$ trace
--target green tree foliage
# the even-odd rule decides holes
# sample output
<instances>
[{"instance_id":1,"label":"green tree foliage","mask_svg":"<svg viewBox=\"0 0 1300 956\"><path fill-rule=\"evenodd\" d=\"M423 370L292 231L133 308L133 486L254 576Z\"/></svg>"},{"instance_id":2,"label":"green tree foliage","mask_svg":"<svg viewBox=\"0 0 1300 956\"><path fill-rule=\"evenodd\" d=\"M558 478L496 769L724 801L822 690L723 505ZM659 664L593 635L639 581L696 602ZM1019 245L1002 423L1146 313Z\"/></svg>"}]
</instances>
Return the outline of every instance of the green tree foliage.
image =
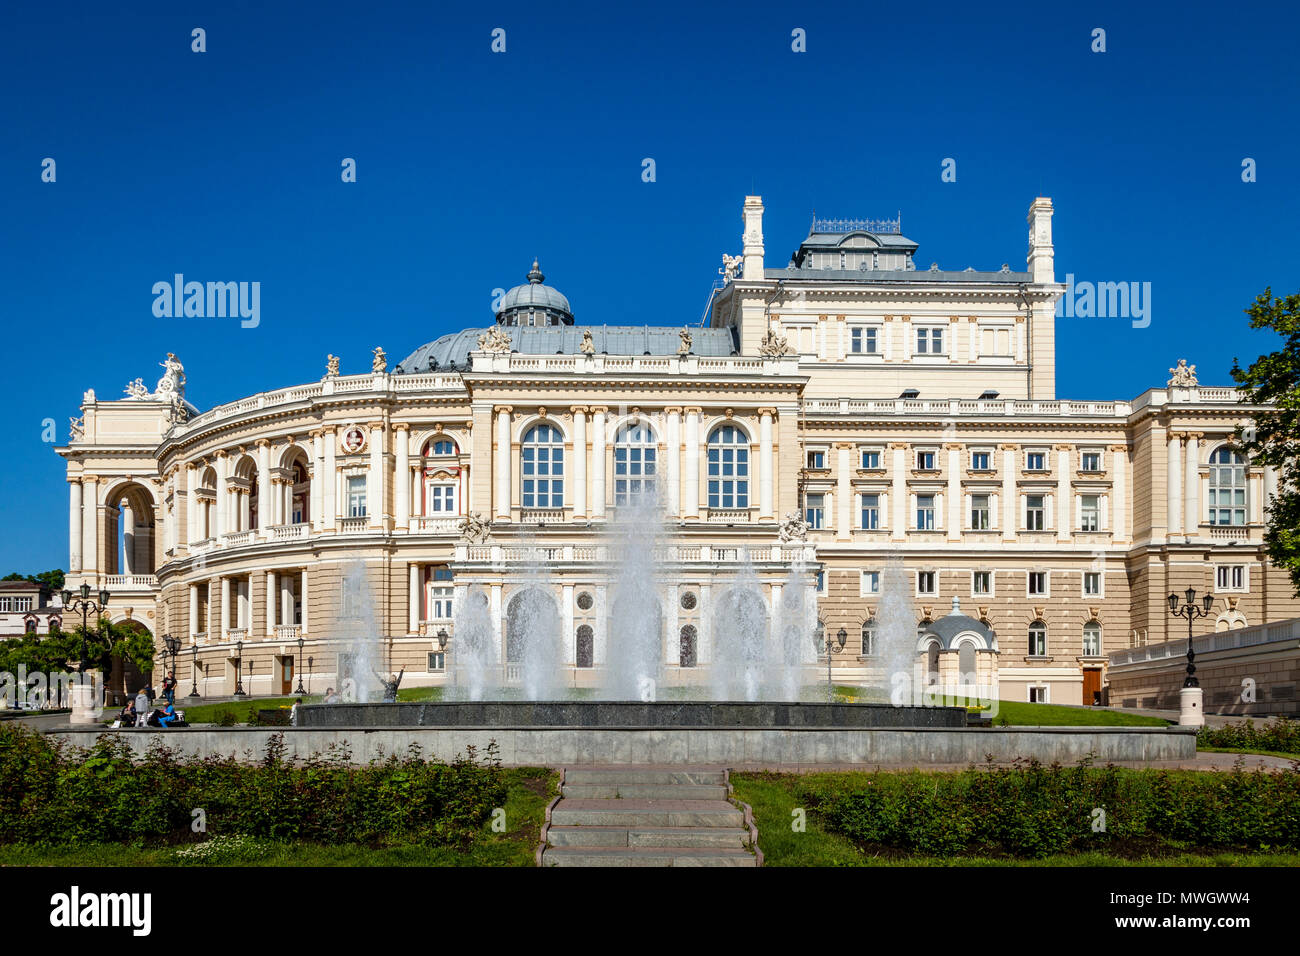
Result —
<instances>
[{"instance_id":1,"label":"green tree foliage","mask_svg":"<svg viewBox=\"0 0 1300 956\"><path fill-rule=\"evenodd\" d=\"M1278 473L1277 493L1270 503L1265 541L1272 563L1288 571L1296 593L1300 596L1300 293L1276 299L1268 287L1246 311L1252 329L1270 329L1282 338L1280 348L1261 356L1243 370L1235 357L1232 374L1243 394L1243 402L1257 406L1273 406L1255 411L1253 425L1238 429L1238 446L1254 463L1272 466Z\"/></svg>"},{"instance_id":2,"label":"green tree foliage","mask_svg":"<svg viewBox=\"0 0 1300 956\"><path fill-rule=\"evenodd\" d=\"M13 572L3 577L0 581L29 581L43 585L53 592L61 591L65 582L65 572L60 568L32 575Z\"/></svg>"}]
</instances>

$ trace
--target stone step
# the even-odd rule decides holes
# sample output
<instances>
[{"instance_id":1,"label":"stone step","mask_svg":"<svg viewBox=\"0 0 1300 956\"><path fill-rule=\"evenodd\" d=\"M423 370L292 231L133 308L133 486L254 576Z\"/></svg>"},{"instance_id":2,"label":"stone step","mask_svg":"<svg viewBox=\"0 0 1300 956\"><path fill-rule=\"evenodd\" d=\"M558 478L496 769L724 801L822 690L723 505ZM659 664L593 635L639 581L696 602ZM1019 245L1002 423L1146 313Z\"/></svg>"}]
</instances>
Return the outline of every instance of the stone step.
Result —
<instances>
[{"instance_id":1,"label":"stone step","mask_svg":"<svg viewBox=\"0 0 1300 956\"><path fill-rule=\"evenodd\" d=\"M588 799L573 799L565 797L552 810L551 824L555 826L619 826L631 828L640 827L739 827L743 825L743 812L724 800L674 800L626 799L612 800Z\"/></svg>"},{"instance_id":2,"label":"stone step","mask_svg":"<svg viewBox=\"0 0 1300 956\"><path fill-rule=\"evenodd\" d=\"M741 849L664 847L547 847L542 858L542 866L619 867L716 866L745 867L757 867L757 860L754 854Z\"/></svg>"},{"instance_id":3,"label":"stone step","mask_svg":"<svg viewBox=\"0 0 1300 956\"><path fill-rule=\"evenodd\" d=\"M588 767L566 769L564 783L580 785L641 784L725 785L726 778L725 770L709 768L690 769L658 767Z\"/></svg>"},{"instance_id":4,"label":"stone step","mask_svg":"<svg viewBox=\"0 0 1300 956\"><path fill-rule=\"evenodd\" d=\"M657 799L680 800L725 800L727 796L726 785L702 785L675 783L627 783L571 784L566 780L561 792L565 798L582 799Z\"/></svg>"},{"instance_id":5,"label":"stone step","mask_svg":"<svg viewBox=\"0 0 1300 956\"><path fill-rule=\"evenodd\" d=\"M749 832L741 828L703 827L626 827L597 825L593 826L550 826L546 838L552 847L617 847L744 848Z\"/></svg>"}]
</instances>

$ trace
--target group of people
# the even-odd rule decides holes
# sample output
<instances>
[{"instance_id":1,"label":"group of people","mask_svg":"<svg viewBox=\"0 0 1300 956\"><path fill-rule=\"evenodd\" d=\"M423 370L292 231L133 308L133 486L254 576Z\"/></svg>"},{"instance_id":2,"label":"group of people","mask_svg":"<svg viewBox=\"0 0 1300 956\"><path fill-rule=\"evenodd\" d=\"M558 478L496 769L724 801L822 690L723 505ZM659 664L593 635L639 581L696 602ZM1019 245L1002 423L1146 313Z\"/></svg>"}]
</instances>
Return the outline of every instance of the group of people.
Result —
<instances>
[{"instance_id":1,"label":"group of people","mask_svg":"<svg viewBox=\"0 0 1300 956\"><path fill-rule=\"evenodd\" d=\"M147 726L166 728L180 723L180 717L175 708L175 692L177 684L174 673L168 673L164 679L162 686L162 695L165 701L164 706L154 709L153 704L156 698L152 684L139 689L133 698L129 698L126 704L119 713L117 726L124 727Z\"/></svg>"}]
</instances>

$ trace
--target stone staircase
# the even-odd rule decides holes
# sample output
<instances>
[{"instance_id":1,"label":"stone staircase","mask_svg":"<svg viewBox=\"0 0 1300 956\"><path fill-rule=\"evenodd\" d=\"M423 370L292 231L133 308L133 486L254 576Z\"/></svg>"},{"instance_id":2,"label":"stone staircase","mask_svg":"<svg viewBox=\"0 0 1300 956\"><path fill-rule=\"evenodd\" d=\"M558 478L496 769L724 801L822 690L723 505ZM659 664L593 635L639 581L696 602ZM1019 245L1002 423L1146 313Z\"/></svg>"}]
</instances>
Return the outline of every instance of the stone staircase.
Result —
<instances>
[{"instance_id":1,"label":"stone staircase","mask_svg":"<svg viewBox=\"0 0 1300 956\"><path fill-rule=\"evenodd\" d=\"M629 766L568 768L562 771L560 795L548 808L536 857L539 866L761 866L762 854L757 848L757 833L749 806L733 800L727 769L700 767Z\"/></svg>"}]
</instances>

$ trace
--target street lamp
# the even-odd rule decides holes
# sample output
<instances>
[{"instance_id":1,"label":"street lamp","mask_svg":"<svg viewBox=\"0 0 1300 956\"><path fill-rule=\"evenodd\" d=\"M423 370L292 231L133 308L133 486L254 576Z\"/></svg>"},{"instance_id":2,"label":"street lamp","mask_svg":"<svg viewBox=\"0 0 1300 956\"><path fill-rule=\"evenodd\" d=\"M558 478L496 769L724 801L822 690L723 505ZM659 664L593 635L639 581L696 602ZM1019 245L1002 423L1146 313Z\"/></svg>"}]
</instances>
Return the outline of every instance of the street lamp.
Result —
<instances>
[{"instance_id":1,"label":"street lamp","mask_svg":"<svg viewBox=\"0 0 1300 956\"><path fill-rule=\"evenodd\" d=\"M162 639L166 652L171 658L171 667L169 672L169 676L175 672L176 660L180 647L180 640L168 634L163 634Z\"/></svg>"},{"instance_id":2,"label":"street lamp","mask_svg":"<svg viewBox=\"0 0 1300 956\"><path fill-rule=\"evenodd\" d=\"M251 682L254 668L254 660L250 657L248 664L248 696L253 696L251 692L253 686Z\"/></svg>"},{"instance_id":3,"label":"street lamp","mask_svg":"<svg viewBox=\"0 0 1300 956\"><path fill-rule=\"evenodd\" d=\"M828 694L828 701L833 702L834 697L832 677L832 655L835 650L841 650L846 646L848 635L846 629L840 627L833 637L827 636L823 623L819 621L814 634L814 646L818 654L825 653L827 660Z\"/></svg>"},{"instance_id":4,"label":"street lamp","mask_svg":"<svg viewBox=\"0 0 1300 956\"><path fill-rule=\"evenodd\" d=\"M85 657L86 635L88 628L88 616L92 613L97 615L104 610L110 599L110 592L106 590L99 590L97 603L91 596L91 586L84 582L77 593L67 589L62 590L63 606L75 613L80 612L83 620L80 642L80 651L79 670L84 674L87 664Z\"/></svg>"},{"instance_id":5,"label":"street lamp","mask_svg":"<svg viewBox=\"0 0 1300 956\"><path fill-rule=\"evenodd\" d=\"M192 682L192 688L189 697L193 699L200 699L201 696L197 689L197 643L191 644L192 658L192 666L191 670Z\"/></svg>"},{"instance_id":6,"label":"street lamp","mask_svg":"<svg viewBox=\"0 0 1300 956\"><path fill-rule=\"evenodd\" d=\"M308 693L310 692L309 690L311 671L313 666L314 658L311 656L307 656L307 675Z\"/></svg>"},{"instance_id":7,"label":"street lamp","mask_svg":"<svg viewBox=\"0 0 1300 956\"><path fill-rule=\"evenodd\" d=\"M238 697L242 697L247 696L243 690L242 681L242 640L236 642L237 659L236 676L236 687L233 696Z\"/></svg>"},{"instance_id":8,"label":"street lamp","mask_svg":"<svg viewBox=\"0 0 1300 956\"><path fill-rule=\"evenodd\" d=\"M1167 599L1171 613L1177 617L1185 617L1188 622L1187 674L1182 687L1189 688L1199 687L1199 682L1195 675L1193 639L1193 622L1196 618L1208 616L1212 609L1214 598L1212 593L1205 594L1198 607L1196 600L1196 588L1188 587L1184 594L1185 603L1180 607L1178 593L1170 593Z\"/></svg>"},{"instance_id":9,"label":"street lamp","mask_svg":"<svg viewBox=\"0 0 1300 956\"><path fill-rule=\"evenodd\" d=\"M303 654L303 649L306 641L300 636L297 641L299 654L295 662L295 670L301 662ZM298 680L298 685L295 694L303 696L306 692L303 685L302 673L299 669Z\"/></svg>"}]
</instances>

